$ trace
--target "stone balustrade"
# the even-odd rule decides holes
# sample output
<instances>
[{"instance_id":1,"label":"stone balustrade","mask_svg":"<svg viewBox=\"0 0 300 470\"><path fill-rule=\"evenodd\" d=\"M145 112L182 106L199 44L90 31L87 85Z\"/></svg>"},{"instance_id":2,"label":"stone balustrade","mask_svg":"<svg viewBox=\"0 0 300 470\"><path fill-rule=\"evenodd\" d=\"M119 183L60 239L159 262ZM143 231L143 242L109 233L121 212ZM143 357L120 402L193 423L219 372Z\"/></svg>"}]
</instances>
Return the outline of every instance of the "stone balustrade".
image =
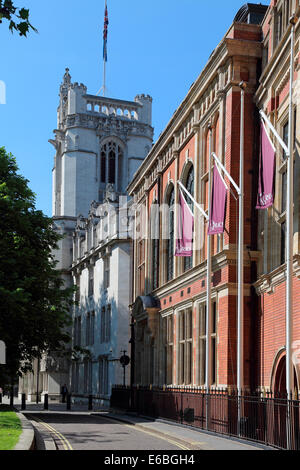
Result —
<instances>
[{"instance_id":1,"label":"stone balustrade","mask_svg":"<svg viewBox=\"0 0 300 470\"><path fill-rule=\"evenodd\" d=\"M89 95L86 95L87 111L90 112L103 114L108 116L113 115L119 117L126 118L132 120L139 120L138 113L141 104L130 102L126 102L118 100L111 99L103 97L97 97Z\"/></svg>"}]
</instances>

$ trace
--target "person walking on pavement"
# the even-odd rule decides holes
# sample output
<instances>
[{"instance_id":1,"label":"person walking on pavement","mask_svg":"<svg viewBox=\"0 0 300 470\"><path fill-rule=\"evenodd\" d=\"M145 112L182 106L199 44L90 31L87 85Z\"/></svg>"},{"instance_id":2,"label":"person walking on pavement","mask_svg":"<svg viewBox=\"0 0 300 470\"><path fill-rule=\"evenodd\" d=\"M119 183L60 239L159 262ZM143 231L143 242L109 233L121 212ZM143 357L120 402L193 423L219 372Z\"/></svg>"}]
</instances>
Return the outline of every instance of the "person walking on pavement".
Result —
<instances>
[{"instance_id":1,"label":"person walking on pavement","mask_svg":"<svg viewBox=\"0 0 300 470\"><path fill-rule=\"evenodd\" d=\"M66 397L68 393L68 390L66 385L65 383L62 387L61 391L62 397L62 402L65 403Z\"/></svg>"}]
</instances>

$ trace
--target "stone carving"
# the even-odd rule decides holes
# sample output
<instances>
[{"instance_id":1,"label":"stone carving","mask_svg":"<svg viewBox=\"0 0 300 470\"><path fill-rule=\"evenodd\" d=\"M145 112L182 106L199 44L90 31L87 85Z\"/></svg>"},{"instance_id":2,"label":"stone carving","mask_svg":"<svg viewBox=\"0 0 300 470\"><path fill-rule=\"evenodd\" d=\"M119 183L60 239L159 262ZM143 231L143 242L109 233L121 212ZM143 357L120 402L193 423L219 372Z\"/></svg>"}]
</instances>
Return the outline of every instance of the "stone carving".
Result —
<instances>
[{"instance_id":1,"label":"stone carving","mask_svg":"<svg viewBox=\"0 0 300 470\"><path fill-rule=\"evenodd\" d=\"M115 190L115 188L113 184L109 183L110 184L107 184L105 192L105 202L117 202L117 194Z\"/></svg>"}]
</instances>

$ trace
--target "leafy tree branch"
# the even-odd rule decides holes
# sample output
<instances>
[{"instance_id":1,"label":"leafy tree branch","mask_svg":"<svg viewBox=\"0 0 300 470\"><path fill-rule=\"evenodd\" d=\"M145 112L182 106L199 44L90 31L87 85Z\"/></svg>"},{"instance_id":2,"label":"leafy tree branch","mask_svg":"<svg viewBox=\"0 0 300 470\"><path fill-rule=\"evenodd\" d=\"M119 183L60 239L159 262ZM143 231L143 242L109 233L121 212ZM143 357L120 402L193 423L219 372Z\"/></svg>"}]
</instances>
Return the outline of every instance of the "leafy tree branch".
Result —
<instances>
[{"instance_id":1,"label":"leafy tree branch","mask_svg":"<svg viewBox=\"0 0 300 470\"><path fill-rule=\"evenodd\" d=\"M0 25L6 19L9 23L9 29L12 33L17 30L20 36L27 36L27 33L31 30L37 32L36 28L34 28L30 22L29 17L29 9L23 8L19 8L15 6L13 0L0 0Z\"/></svg>"}]
</instances>

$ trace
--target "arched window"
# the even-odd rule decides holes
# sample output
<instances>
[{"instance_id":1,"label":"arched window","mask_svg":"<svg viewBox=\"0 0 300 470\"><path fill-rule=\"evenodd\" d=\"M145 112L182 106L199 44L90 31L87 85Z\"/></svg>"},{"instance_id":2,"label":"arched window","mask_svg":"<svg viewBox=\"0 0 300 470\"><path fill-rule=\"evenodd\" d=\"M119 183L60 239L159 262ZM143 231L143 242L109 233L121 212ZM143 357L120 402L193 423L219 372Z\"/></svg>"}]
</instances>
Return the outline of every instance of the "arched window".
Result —
<instances>
[{"instance_id":1,"label":"arched window","mask_svg":"<svg viewBox=\"0 0 300 470\"><path fill-rule=\"evenodd\" d=\"M169 208L169 213L168 217L169 227L168 233L169 239L167 240L166 255L166 263L167 281L173 279L174 273L174 213L175 193L173 186L169 194L167 201Z\"/></svg>"},{"instance_id":2,"label":"arched window","mask_svg":"<svg viewBox=\"0 0 300 470\"><path fill-rule=\"evenodd\" d=\"M115 184L116 180L116 158L115 151L113 150L109 152L109 168L108 183L110 183Z\"/></svg>"},{"instance_id":3,"label":"arched window","mask_svg":"<svg viewBox=\"0 0 300 470\"><path fill-rule=\"evenodd\" d=\"M188 192L194 197L194 169L193 165L191 165L186 178L185 186ZM185 257L184 260L184 272L192 268L193 266L193 256L189 257ZM192 201L187 195L187 201L193 213L194 210L194 206Z\"/></svg>"},{"instance_id":4,"label":"arched window","mask_svg":"<svg viewBox=\"0 0 300 470\"><path fill-rule=\"evenodd\" d=\"M117 190L119 189L122 179L122 172L123 152L121 148L116 142L110 141L102 146L100 154L101 158L101 163L100 167L101 175L101 183L107 184L109 183L114 184Z\"/></svg>"},{"instance_id":5,"label":"arched window","mask_svg":"<svg viewBox=\"0 0 300 470\"><path fill-rule=\"evenodd\" d=\"M152 267L151 269L152 287L153 291L159 287L159 247L160 229L159 208L159 204L153 203L151 207L150 215L151 223L151 258Z\"/></svg>"}]
</instances>

